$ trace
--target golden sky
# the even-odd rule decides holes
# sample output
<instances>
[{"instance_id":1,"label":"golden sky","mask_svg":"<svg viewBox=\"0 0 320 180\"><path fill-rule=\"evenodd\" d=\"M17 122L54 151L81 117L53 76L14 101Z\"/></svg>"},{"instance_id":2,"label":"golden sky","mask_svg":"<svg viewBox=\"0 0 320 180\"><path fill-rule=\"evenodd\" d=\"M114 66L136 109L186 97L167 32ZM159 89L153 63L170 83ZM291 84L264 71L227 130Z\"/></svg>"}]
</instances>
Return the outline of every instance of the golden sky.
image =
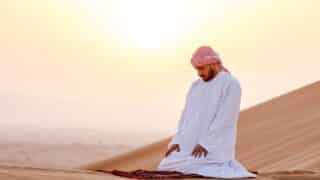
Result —
<instances>
[{"instance_id":1,"label":"golden sky","mask_svg":"<svg viewBox=\"0 0 320 180\"><path fill-rule=\"evenodd\" d=\"M1 115L3 125L23 125L48 128L55 127L77 128L86 127L110 130L116 127L122 130L168 132L172 133L176 127L184 102L186 92L191 82L198 76L190 64L191 53L200 45L210 45L221 55L223 63L242 83L243 93L241 108L243 109L302 86L319 80L320 57L319 52L320 48L320 1L314 0L192 0L163 0L159 1L141 0L132 1L116 0L33 0L27 1L5 0L0 2L0 50L0 79L1 83L0 96L4 100L0 106L8 110Z\"/></svg>"}]
</instances>

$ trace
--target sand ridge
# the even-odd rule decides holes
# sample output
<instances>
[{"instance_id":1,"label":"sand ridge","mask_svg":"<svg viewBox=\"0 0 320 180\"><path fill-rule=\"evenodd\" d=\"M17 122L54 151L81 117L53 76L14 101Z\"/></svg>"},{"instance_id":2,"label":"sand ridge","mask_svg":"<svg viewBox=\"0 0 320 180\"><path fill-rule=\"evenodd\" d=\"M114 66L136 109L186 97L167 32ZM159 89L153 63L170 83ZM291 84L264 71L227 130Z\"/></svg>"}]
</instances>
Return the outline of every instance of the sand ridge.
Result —
<instances>
[{"instance_id":1,"label":"sand ridge","mask_svg":"<svg viewBox=\"0 0 320 180\"><path fill-rule=\"evenodd\" d=\"M318 140L320 137L320 132L318 128L320 125L320 81L310 84L256 105L240 112L238 128L237 155L237 159L243 163L249 170L257 171L267 177L282 179L289 176L300 177L305 177L311 179L320 178L317 173L320 168L320 143ZM168 137L163 139L136 149L132 151L115 157L81 166L80 169L95 170L109 170L113 169L126 170L144 169L149 170L154 170L163 156L171 137Z\"/></svg>"}]
</instances>

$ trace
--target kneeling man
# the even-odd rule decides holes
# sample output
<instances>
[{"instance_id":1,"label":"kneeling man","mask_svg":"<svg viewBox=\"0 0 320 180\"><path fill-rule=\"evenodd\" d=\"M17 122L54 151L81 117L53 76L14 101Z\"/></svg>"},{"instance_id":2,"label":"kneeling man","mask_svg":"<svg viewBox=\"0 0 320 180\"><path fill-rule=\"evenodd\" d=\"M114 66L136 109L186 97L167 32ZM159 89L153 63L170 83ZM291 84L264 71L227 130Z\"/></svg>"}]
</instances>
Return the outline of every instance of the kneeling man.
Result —
<instances>
[{"instance_id":1,"label":"kneeling man","mask_svg":"<svg viewBox=\"0 0 320 180\"><path fill-rule=\"evenodd\" d=\"M198 174L209 177L224 178L233 178L256 177L256 175L248 171L235 157L235 152L237 128L237 123L240 109L241 95L241 86L239 81L223 66L220 58L216 52L209 46L202 46L195 51L191 60L192 65L197 71L200 78L192 82L188 91L185 101L185 105L180 117L176 133L173 137L168 145L168 150L158 166L158 170L167 171L177 171L188 174Z\"/></svg>"}]
</instances>

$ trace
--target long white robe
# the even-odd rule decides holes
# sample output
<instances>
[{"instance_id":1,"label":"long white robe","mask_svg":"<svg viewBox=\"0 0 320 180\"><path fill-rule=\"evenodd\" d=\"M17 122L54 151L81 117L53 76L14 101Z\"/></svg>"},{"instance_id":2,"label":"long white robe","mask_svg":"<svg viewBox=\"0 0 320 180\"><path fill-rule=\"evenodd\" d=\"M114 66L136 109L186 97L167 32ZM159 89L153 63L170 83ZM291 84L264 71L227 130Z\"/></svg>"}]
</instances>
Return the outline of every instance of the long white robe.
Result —
<instances>
[{"instance_id":1,"label":"long white robe","mask_svg":"<svg viewBox=\"0 0 320 180\"><path fill-rule=\"evenodd\" d=\"M173 144L180 144L180 152L174 151L168 156L162 159L157 168L158 170L171 171L177 171L190 174L193 173L210 177L227 178L256 177L256 175L248 171L235 157L235 152L237 129L237 123L240 109L241 93L241 86L239 81L231 74L221 70L214 78L206 82L199 78L192 83L187 94L185 105L181 114L176 133L175 134L168 145L168 149ZM202 145L208 152L207 156L196 157L192 156L192 151L197 144Z\"/></svg>"}]
</instances>

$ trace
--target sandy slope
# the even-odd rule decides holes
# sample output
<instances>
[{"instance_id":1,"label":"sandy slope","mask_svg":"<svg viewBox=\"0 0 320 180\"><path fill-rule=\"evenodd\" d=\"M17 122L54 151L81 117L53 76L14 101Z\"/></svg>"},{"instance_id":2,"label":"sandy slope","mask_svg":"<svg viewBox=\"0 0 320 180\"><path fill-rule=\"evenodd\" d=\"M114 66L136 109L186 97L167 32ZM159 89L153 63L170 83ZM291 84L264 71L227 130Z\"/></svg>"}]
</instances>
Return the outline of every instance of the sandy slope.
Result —
<instances>
[{"instance_id":1,"label":"sandy slope","mask_svg":"<svg viewBox=\"0 0 320 180\"><path fill-rule=\"evenodd\" d=\"M26 167L4 166L0 166L0 179L3 180L58 180L107 180L105 179L112 180L125 179L127 178L122 178L113 176L103 173L81 170L72 170L54 169L36 168Z\"/></svg>"},{"instance_id":2,"label":"sandy slope","mask_svg":"<svg viewBox=\"0 0 320 180\"><path fill-rule=\"evenodd\" d=\"M124 153L135 148L128 146L121 145L105 146L107 145L81 144L76 143L70 144L45 144L25 142L19 142L3 143L3 141L0 141L0 165L15 165L33 167L50 168L54 168L71 169L80 165L105 158L108 158L118 154Z\"/></svg>"},{"instance_id":3,"label":"sandy slope","mask_svg":"<svg viewBox=\"0 0 320 180\"><path fill-rule=\"evenodd\" d=\"M244 110L240 113L237 148L237 157L245 166L251 170L258 171L266 176L281 179L286 179L289 175L291 179L320 179L319 174L315 172L320 169L320 142L318 141L320 137L320 132L318 128L320 125L320 81L311 84L252 107ZM105 160L85 165L79 168L92 170L103 169L119 169L126 170L145 169L154 170L165 152L168 143L171 137L158 141L127 153ZM309 170L311 172L298 172L288 173L280 171L289 171L299 169Z\"/></svg>"},{"instance_id":4,"label":"sandy slope","mask_svg":"<svg viewBox=\"0 0 320 180\"><path fill-rule=\"evenodd\" d=\"M317 82L292 92L272 99L268 101L242 111L240 115L237 150L237 158L248 168L259 172L257 180L320 180L320 142L318 141L320 137L320 132L318 128L320 124L320 82ZM165 152L168 143L171 137L167 137L159 141L125 153L116 156L105 160L85 165L73 170L66 168L59 169L47 168L23 167L23 164L19 165L21 167L0 165L0 179L15 180L25 179L34 180L46 179L51 180L60 179L83 180L88 179L92 180L113 179L127 179L95 171L99 169L115 169L130 170L143 169L154 170Z\"/></svg>"}]
</instances>

